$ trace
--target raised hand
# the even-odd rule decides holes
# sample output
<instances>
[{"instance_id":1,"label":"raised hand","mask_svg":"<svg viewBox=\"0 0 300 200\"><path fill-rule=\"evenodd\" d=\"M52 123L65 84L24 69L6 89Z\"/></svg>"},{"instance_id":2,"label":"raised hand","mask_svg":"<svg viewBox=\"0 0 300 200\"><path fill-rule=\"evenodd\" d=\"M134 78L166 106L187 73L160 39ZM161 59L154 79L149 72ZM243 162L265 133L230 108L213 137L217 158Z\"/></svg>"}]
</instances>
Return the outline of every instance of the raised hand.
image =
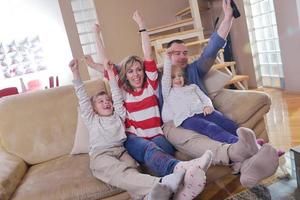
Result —
<instances>
[{"instance_id":1,"label":"raised hand","mask_svg":"<svg viewBox=\"0 0 300 200\"><path fill-rule=\"evenodd\" d=\"M86 55L85 54L84 59L87 65L93 68L93 66L95 63L93 59L90 55Z\"/></svg>"},{"instance_id":2,"label":"raised hand","mask_svg":"<svg viewBox=\"0 0 300 200\"><path fill-rule=\"evenodd\" d=\"M225 17L223 17L229 19L233 18L233 10L230 4L231 0L223 0L223 5L222 3L223 10Z\"/></svg>"},{"instance_id":3,"label":"raised hand","mask_svg":"<svg viewBox=\"0 0 300 200\"><path fill-rule=\"evenodd\" d=\"M96 33L98 33L98 35L101 31L100 25L98 24L94 24L93 28L93 32Z\"/></svg>"},{"instance_id":4,"label":"raised hand","mask_svg":"<svg viewBox=\"0 0 300 200\"><path fill-rule=\"evenodd\" d=\"M78 60L76 59L72 59L69 64L69 66L71 70L73 73L79 71L78 66Z\"/></svg>"},{"instance_id":5,"label":"raised hand","mask_svg":"<svg viewBox=\"0 0 300 200\"><path fill-rule=\"evenodd\" d=\"M132 19L133 17L133 19L137 24L138 25L140 30L143 29L147 28L145 26L145 22L143 16L136 10L134 13Z\"/></svg>"},{"instance_id":6,"label":"raised hand","mask_svg":"<svg viewBox=\"0 0 300 200\"><path fill-rule=\"evenodd\" d=\"M80 74L78 64L78 60L76 59L72 59L69 64L69 67L73 74L73 78L76 79L80 79Z\"/></svg>"}]
</instances>

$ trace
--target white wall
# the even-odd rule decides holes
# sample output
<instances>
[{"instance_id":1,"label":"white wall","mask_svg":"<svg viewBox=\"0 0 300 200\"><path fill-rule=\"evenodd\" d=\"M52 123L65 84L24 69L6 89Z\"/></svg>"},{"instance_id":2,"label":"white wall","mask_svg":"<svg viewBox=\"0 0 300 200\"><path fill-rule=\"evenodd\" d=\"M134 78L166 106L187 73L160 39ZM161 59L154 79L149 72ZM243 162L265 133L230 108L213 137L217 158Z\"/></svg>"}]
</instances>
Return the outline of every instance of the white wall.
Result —
<instances>
[{"instance_id":1,"label":"white wall","mask_svg":"<svg viewBox=\"0 0 300 200\"><path fill-rule=\"evenodd\" d=\"M274 3L275 10L277 22L278 32L281 51L285 80L285 89L289 91L293 91L300 92L300 81L299 77L300 71L299 57L300 47L300 22L299 15L300 17L299 8L299 0L290 0L287 4L285 1L281 1L275 0Z\"/></svg>"},{"instance_id":2,"label":"white wall","mask_svg":"<svg viewBox=\"0 0 300 200\"><path fill-rule=\"evenodd\" d=\"M0 24L1 28L0 35L0 42L8 42L15 39L19 40L29 36L37 35L40 37L42 48L44 52L44 56L49 70L44 72L38 73L38 77L34 77L34 75L24 75L24 81L31 79L44 78L45 85L47 82L47 77L50 75L58 75L60 80L60 85L70 83L71 79L71 74L67 68L68 63L72 56L59 7L57 0L1 0L0 3ZM0 79L0 88L11 86L19 86L19 78Z\"/></svg>"},{"instance_id":3,"label":"white wall","mask_svg":"<svg viewBox=\"0 0 300 200\"><path fill-rule=\"evenodd\" d=\"M297 2L296 0L297 6L298 20L299 26L300 28L300 1L298 0Z\"/></svg>"}]
</instances>

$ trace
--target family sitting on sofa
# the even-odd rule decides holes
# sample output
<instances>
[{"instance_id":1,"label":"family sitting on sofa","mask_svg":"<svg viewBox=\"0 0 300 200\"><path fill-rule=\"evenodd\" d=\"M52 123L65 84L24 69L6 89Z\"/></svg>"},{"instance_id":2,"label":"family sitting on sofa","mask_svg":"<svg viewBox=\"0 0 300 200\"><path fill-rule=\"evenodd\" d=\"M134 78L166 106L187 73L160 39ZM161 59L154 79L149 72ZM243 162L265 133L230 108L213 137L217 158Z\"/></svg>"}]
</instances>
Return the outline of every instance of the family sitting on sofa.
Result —
<instances>
[{"instance_id":1,"label":"family sitting on sofa","mask_svg":"<svg viewBox=\"0 0 300 200\"><path fill-rule=\"evenodd\" d=\"M258 145L254 132L248 128L238 127L235 123L214 109L211 101L206 95L206 90L202 80L213 64L218 52L226 43L226 39L233 21L231 4L223 0L223 8L225 16L218 29L211 37L200 58L188 65L187 48L182 40L174 40L169 43L166 55L162 84L159 83L159 76L156 64L151 56L151 45L143 17L136 11L132 17L138 26L141 36L144 59L134 56L128 56L118 65L112 63L106 53L100 35L100 26L95 24L94 31L101 63L94 63L91 57L86 57L86 62L93 68L103 73L108 80L111 88L112 98L104 91L100 91L95 95L89 98L80 77L77 59L73 59L69 65L74 77L74 82L75 91L79 101L81 115L89 133L89 142L90 168L95 177L107 183L125 190L130 194L133 199L166 200L173 198L180 200L192 200L203 191L206 181L205 174L210 165L232 165L240 174L240 183L246 187L253 187L261 180L274 174L278 166L278 156L276 150L269 144ZM178 126L200 132L189 139L198 141L198 146L188 145L184 146L192 152L197 151L199 156L189 161L181 161L175 158L175 149L169 140L167 135L176 133L175 137L180 138L186 133ZM140 165L144 165L158 177L138 173L136 160ZM184 102L177 100L184 95L191 95L190 102ZM162 109L164 124L162 129L160 114ZM201 125L197 122L201 119Z\"/></svg>"}]
</instances>

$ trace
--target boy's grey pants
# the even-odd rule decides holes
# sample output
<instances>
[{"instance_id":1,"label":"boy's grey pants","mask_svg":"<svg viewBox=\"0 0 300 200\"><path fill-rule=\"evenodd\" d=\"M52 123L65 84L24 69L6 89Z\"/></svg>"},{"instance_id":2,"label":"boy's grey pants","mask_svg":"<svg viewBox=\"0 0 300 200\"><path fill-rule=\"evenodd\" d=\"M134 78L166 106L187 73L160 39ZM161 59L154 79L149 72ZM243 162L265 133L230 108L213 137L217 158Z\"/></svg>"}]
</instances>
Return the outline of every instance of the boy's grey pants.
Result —
<instances>
[{"instance_id":1,"label":"boy's grey pants","mask_svg":"<svg viewBox=\"0 0 300 200\"><path fill-rule=\"evenodd\" d=\"M111 185L127 191L133 199L143 199L152 189L155 185L159 182L160 178L140 173L137 168L137 165L134 159L129 155L124 147L115 147L110 149L102 150L97 150L90 155L90 167L92 172L94 176L102 181Z\"/></svg>"}]
</instances>

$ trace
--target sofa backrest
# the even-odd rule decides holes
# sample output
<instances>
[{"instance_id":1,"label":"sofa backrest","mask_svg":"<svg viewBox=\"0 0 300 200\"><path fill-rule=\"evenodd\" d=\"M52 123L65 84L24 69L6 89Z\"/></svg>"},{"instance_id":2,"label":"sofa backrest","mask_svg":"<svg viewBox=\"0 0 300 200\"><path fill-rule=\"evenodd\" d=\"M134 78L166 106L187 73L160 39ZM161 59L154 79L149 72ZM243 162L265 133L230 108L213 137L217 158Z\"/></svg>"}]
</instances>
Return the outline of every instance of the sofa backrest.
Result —
<instances>
[{"instance_id":1,"label":"sofa backrest","mask_svg":"<svg viewBox=\"0 0 300 200\"><path fill-rule=\"evenodd\" d=\"M0 141L3 148L9 152L20 157L29 164L36 164L70 153L73 145L75 135L77 120L77 107L78 103L77 98L75 95L73 86L69 85L40 91L5 97L0 99ZM105 85L103 81L98 80L96 81L89 81L86 83L86 87L90 95L95 94L97 91L105 89Z\"/></svg>"}]
</instances>

